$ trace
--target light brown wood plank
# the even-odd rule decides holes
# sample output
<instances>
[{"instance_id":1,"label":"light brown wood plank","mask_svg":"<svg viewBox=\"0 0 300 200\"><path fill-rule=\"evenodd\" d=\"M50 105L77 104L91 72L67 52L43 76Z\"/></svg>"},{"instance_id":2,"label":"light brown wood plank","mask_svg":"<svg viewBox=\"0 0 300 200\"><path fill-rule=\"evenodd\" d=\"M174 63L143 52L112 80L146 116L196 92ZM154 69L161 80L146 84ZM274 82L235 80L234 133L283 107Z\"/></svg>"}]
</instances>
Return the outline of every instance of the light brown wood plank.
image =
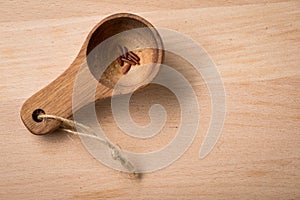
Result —
<instances>
[{"instance_id":1,"label":"light brown wood plank","mask_svg":"<svg viewBox=\"0 0 300 200\"><path fill-rule=\"evenodd\" d=\"M232 4L227 1L191 1L187 4L182 1L159 1L148 3L119 1L115 3L108 1L80 1L70 2L50 1L46 2L36 1L25 2L9 1L1 3L0 42L0 99L0 138L0 199L89 199L93 198L132 199L294 199L300 199L300 90L300 59L299 55L300 39L300 1L281 1L269 2L251 1L236 1ZM203 160L198 160L198 152L209 125L211 107L209 94L203 80L192 76L188 77L193 84L201 107L201 122L199 131L193 143L186 153L176 162L163 170L143 175L142 179L136 180L106 167L93 158L85 149L78 138L59 132L55 134L40 137L33 135L24 127L19 116L20 108L26 99L53 80L66 69L76 56L89 31L106 15L121 11L132 11L144 17L156 26L177 30L191 37L205 48L214 61L221 75L226 92L227 114L221 137L212 152ZM145 91L150 96L158 93L162 95L157 101L162 103L171 116L168 120L163 132L150 140L140 141L125 136L114 124L109 107L109 99L96 104L97 111L105 114L106 118L98 117L104 128L112 133L108 137L126 149L139 152L154 150L162 147L173 137L180 114L179 110L171 107L177 104L169 92L161 88L150 87ZM154 100L138 92L132 99L132 116L139 124L146 124L150 121L146 114L141 114L140 110L146 113Z\"/></svg>"}]
</instances>

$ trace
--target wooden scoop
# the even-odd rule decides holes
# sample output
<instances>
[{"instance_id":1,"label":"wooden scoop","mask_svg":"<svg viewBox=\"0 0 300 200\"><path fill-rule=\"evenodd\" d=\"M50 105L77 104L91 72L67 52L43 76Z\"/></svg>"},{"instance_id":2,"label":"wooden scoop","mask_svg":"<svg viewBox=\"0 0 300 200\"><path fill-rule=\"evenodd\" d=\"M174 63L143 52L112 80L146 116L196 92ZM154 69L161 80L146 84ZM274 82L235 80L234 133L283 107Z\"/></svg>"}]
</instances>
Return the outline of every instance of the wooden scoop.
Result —
<instances>
[{"instance_id":1,"label":"wooden scoop","mask_svg":"<svg viewBox=\"0 0 300 200\"><path fill-rule=\"evenodd\" d=\"M94 27L88 36L76 58L67 70L51 83L28 99L23 105L21 111L21 119L30 132L34 134L46 134L55 130L60 126L59 122L47 120L43 121L36 116L43 113L60 116L66 118L70 118L74 109L74 105L72 105L72 98L75 80L76 76L81 72L82 68L87 69L99 83L97 85L97 89L95 93L95 101L99 99L110 97L117 82L122 78L120 83L125 89L120 93L128 93L150 82L158 72L159 66L162 62L163 58L163 46L161 38L155 28L148 22L144 19L136 15L124 13L115 14L104 19ZM103 59L105 59L116 52L120 46L128 48L140 58L139 65L133 66L126 75L122 73L122 66L119 65L116 59L107 66L96 65ZM90 89L91 80L84 80L81 88L83 93ZM105 48L96 49L105 40ZM84 103L89 100L83 97L79 100ZM111 36L114 39L110 40ZM76 107L77 110L81 107Z\"/></svg>"}]
</instances>

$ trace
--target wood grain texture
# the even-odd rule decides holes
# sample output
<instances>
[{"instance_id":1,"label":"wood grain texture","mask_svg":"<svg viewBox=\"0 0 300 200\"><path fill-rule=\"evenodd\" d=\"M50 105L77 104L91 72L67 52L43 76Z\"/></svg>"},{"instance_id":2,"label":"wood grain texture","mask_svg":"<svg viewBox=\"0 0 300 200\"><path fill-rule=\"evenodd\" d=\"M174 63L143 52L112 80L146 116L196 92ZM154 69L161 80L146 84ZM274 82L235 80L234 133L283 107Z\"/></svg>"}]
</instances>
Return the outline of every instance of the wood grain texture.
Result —
<instances>
[{"instance_id":1,"label":"wood grain texture","mask_svg":"<svg viewBox=\"0 0 300 200\"><path fill-rule=\"evenodd\" d=\"M300 39L300 1L279 0L275 1L236 1L232 3L225 1L154 1L142 3L138 0L113 2L105 1L36 1L6 1L0 3L1 15L0 42L1 72L0 87L1 100L0 141L0 199L149 199L277 199L300 199L300 114L300 59L299 55ZM211 107L209 94L202 79L193 75L192 71L186 72L197 94L201 109L200 128L192 145L182 157L169 167L153 173L146 174L139 180L131 179L126 175L110 169L104 166L87 153L78 138L69 136L60 132L45 136L36 136L29 133L19 117L20 108L27 98L52 81L70 65L92 27L108 14L125 11L137 13L158 27L170 28L184 33L201 44L214 60L223 80L226 92L227 114L221 137L213 151L203 160L198 160L198 152L209 125ZM165 106L169 117L162 133L149 140L136 140L125 136L115 125L111 115L110 100L98 102L95 107L99 113L99 120L105 129L110 132L109 138L126 149L137 152L154 150L163 146L171 140L176 130L180 115L180 109L173 109L177 102L169 91L155 86L146 88L146 93L137 93L133 98L131 104L131 113L135 121L140 124L149 124L148 107L157 102Z\"/></svg>"}]
</instances>

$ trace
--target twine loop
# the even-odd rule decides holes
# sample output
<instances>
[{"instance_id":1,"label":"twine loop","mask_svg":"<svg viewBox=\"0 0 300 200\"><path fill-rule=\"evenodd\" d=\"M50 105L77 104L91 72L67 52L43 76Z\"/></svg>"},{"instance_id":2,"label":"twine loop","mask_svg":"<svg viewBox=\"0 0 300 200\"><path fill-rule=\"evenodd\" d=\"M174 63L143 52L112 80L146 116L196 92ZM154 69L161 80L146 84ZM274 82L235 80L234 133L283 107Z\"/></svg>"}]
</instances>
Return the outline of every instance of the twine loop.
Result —
<instances>
[{"instance_id":1,"label":"twine loop","mask_svg":"<svg viewBox=\"0 0 300 200\"><path fill-rule=\"evenodd\" d=\"M135 169L134 166L126 157L122 155L122 149L118 147L106 140L97 136L97 134L89 127L80 123L54 115L45 114L41 114L37 116L37 118L44 121L45 120L55 120L59 122L60 122L60 129L68 133L79 136L87 137L101 142L102 144L107 146L111 151L111 155L113 159L119 161L123 167L127 169L129 173L135 173ZM83 133L78 131L77 130L76 132L76 128L79 128L90 134Z\"/></svg>"}]
</instances>

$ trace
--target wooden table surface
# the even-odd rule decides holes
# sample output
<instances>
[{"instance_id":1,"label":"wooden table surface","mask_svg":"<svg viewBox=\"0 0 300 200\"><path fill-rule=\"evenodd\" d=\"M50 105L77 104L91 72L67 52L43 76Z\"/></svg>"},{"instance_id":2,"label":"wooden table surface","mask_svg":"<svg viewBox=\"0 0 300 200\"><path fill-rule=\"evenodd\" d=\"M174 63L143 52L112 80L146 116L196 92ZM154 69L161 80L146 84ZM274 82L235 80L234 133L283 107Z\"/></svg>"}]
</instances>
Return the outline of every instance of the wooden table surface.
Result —
<instances>
[{"instance_id":1,"label":"wooden table surface","mask_svg":"<svg viewBox=\"0 0 300 200\"><path fill-rule=\"evenodd\" d=\"M27 1L0 1L0 63L1 78L0 83L1 104L0 111L0 199L104 199L108 198L121 199L300 199L300 26L300 1L277 0L269 1L250 0L229 2L224 0L208 1L181 1L177 0L167 1L98 1L94 0L76 1L39 0ZM201 81L189 77L194 86L201 109L201 124L195 140L182 157L170 166L161 170L143 175L141 179L134 179L125 174L106 167L96 160L85 150L79 138L58 132L47 136L32 135L23 125L19 116L20 109L24 101L53 80L66 69L76 56L87 35L94 25L106 16L118 12L131 12L144 17L157 27L173 29L190 37L203 46L216 64L222 78L226 92L226 117L222 134L213 151L203 160L198 159L198 152L208 128L211 115L210 97L206 87ZM146 141L126 137L115 125L112 118L108 100L97 103L97 110L107 116L100 120L104 128L110 131L109 138L126 149L137 152L154 150L167 144L174 134L181 110L171 108L176 104L175 100L166 101L161 97L162 103L171 114L162 133ZM143 99L144 93L135 95L133 101L132 117L137 123L144 124L150 123L147 112L154 99ZM147 89L150 94L168 95L164 89L155 90L151 87Z\"/></svg>"}]
</instances>

